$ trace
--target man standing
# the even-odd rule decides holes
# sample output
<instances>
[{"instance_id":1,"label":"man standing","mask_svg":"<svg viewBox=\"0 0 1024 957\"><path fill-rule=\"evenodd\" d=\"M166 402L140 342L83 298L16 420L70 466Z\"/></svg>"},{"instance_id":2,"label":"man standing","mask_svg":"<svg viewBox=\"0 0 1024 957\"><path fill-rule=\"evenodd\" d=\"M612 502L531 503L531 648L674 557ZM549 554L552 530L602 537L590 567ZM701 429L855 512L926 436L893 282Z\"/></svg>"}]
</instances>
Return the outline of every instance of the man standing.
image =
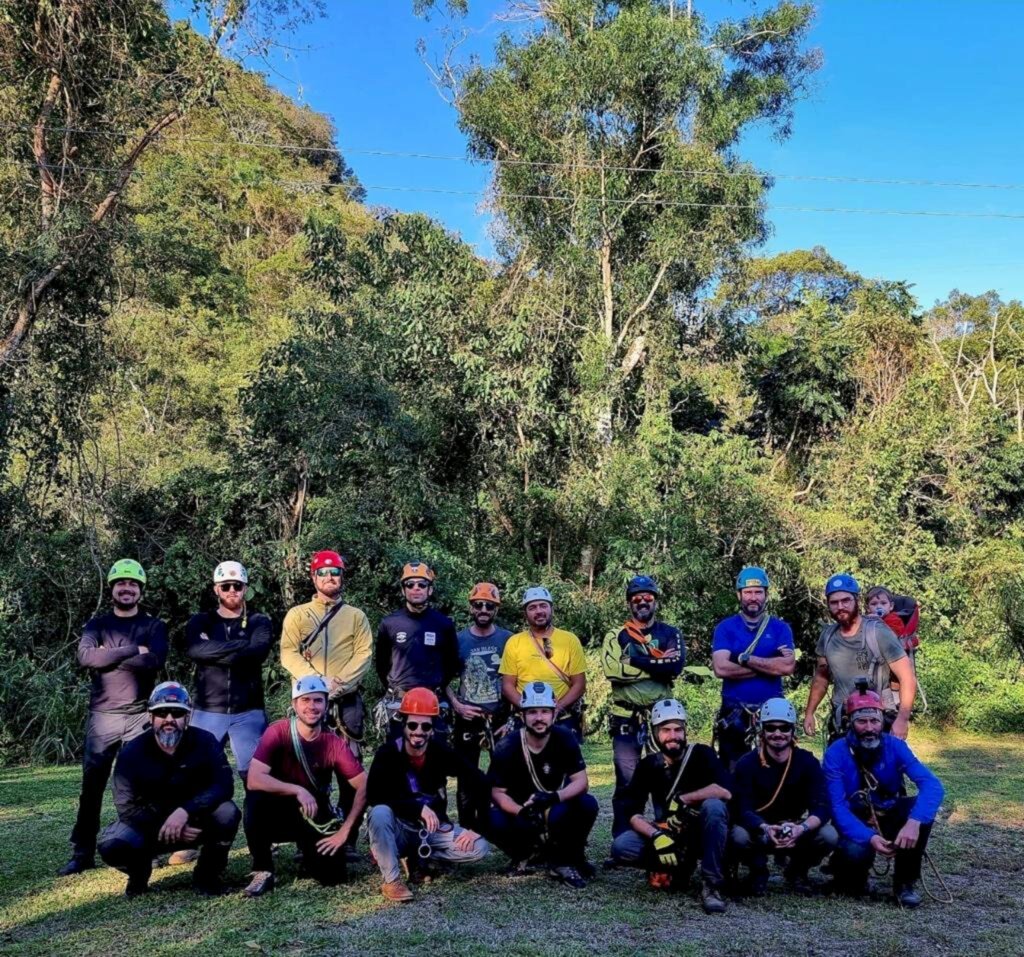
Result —
<instances>
[{"instance_id":1,"label":"man standing","mask_svg":"<svg viewBox=\"0 0 1024 957\"><path fill-rule=\"evenodd\" d=\"M511 874L526 874L531 857L539 852L545 857L550 874L572 888L584 888L595 871L585 858L586 843L598 813L598 801L588 793L589 783L585 763L576 737L568 727L553 725L557 702L552 687L543 681L534 681L526 686L520 704L524 726L503 739L494 752L489 771L493 804L490 814L490 832L495 842L512 860Z\"/></svg>"},{"instance_id":2,"label":"man standing","mask_svg":"<svg viewBox=\"0 0 1024 957\"><path fill-rule=\"evenodd\" d=\"M900 640L879 618L861 616L859 606L860 585L852 576L837 573L826 582L825 592L832 623L824 628L816 646L817 668L811 683L804 719L805 733L813 735L816 729L815 712L831 682L833 707L829 725L829 743L837 740L844 735L843 704L853 692L858 678L866 676L870 688L880 695L886 727L897 738L906 739L917 685L913 666ZM890 687L890 674L899 681L898 702Z\"/></svg>"},{"instance_id":3,"label":"man standing","mask_svg":"<svg viewBox=\"0 0 1024 957\"><path fill-rule=\"evenodd\" d=\"M525 590L522 602L528 624L527 630L508 638L499 668L502 679L502 691L505 698L513 707L518 707L526 685L544 681L552 686L556 700L554 720L565 724L574 732L578 741L582 741L582 724L583 696L586 690L585 659L582 646L577 636L553 626L552 597L545 587L530 587Z\"/></svg>"},{"instance_id":4,"label":"man standing","mask_svg":"<svg viewBox=\"0 0 1024 957\"><path fill-rule=\"evenodd\" d=\"M750 566L741 570L735 582L740 609L738 614L722 621L715 628L712 646L712 665L716 676L722 679L722 704L716 722L716 735L721 759L731 771L740 756L750 750L753 733L754 716L763 703L770 698L783 696L782 677L793 674L795 667L794 642L791 627L785 622L768 614L766 608L769 590L769 580L764 568Z\"/></svg>"},{"instance_id":5,"label":"man standing","mask_svg":"<svg viewBox=\"0 0 1024 957\"><path fill-rule=\"evenodd\" d=\"M412 892L402 878L400 858L408 858L411 871L431 858L454 863L466 863L481 860L490 850L488 843L474 830L452 824L447 815L447 779L453 776L477 805L475 817L487 801L486 781L479 769L468 763L445 743L434 739L434 723L439 714L439 703L435 694L427 688L413 688L405 693L400 704L402 735L398 740L385 742L376 753L369 772L367 798L371 808L368 818L368 829L372 854L383 876L382 895L389 900L403 902L413 899Z\"/></svg>"},{"instance_id":6,"label":"man standing","mask_svg":"<svg viewBox=\"0 0 1024 957\"><path fill-rule=\"evenodd\" d=\"M675 698L657 702L652 709L655 742L660 752L641 759L627 791L631 828L613 841L612 857L621 864L647 867L651 886L665 889L685 883L700 856L702 880L701 903L706 913L723 913L727 908L721 892L724 881L723 864L728 834L728 812L726 803L731 797L728 773L711 746L687 743L686 710ZM643 815L650 799L654 817Z\"/></svg>"},{"instance_id":7,"label":"man standing","mask_svg":"<svg viewBox=\"0 0 1024 957\"><path fill-rule=\"evenodd\" d=\"M241 815L232 800L233 777L221 745L209 733L189 726L190 700L187 690L176 682L166 682L156 687L147 702L153 731L133 739L120 751L112 787L119 820L104 830L98 848L104 861L127 874L126 897L147 893L153 858L162 850L200 846L193 878L193 889L206 896L223 893L221 878Z\"/></svg>"},{"instance_id":8,"label":"man standing","mask_svg":"<svg viewBox=\"0 0 1024 957\"><path fill-rule=\"evenodd\" d=\"M605 640L602 657L604 674L611 682L610 733L612 739L615 774L615 790L612 798L613 814L613 839L630 828L625 806L625 791L640 760L649 726L650 709L656 701L671 697L673 681L681 674L685 661L685 647L678 629L656 620L660 592L653 578L642 575L631 578L626 588L626 601L631 615L621 630L610 632Z\"/></svg>"},{"instance_id":9,"label":"man standing","mask_svg":"<svg viewBox=\"0 0 1024 957\"><path fill-rule=\"evenodd\" d=\"M873 690L857 690L846 699L845 710L851 725L845 736L828 747L824 759L824 770L835 823L840 835L839 846L831 861L837 888L857 896L866 890L868 874L877 853L893 861L893 895L901 906L914 909L923 901L915 886L920 877L921 865L934 819L945 794L939 778L919 761L905 742L883 731L882 698ZM909 778L918 789L915 798L906 796L905 778Z\"/></svg>"},{"instance_id":10,"label":"man standing","mask_svg":"<svg viewBox=\"0 0 1024 957\"><path fill-rule=\"evenodd\" d=\"M83 749L83 779L77 819L71 836L72 858L58 873L63 876L76 874L95 866L95 852L103 795L116 755L123 744L142 734L149 724L146 703L158 673L165 663L168 647L165 623L141 611L139 607L147 574L137 561L122 559L114 563L106 577L111 589L112 611L86 622L78 647L77 658L80 666L91 671L91 695Z\"/></svg>"},{"instance_id":11,"label":"man standing","mask_svg":"<svg viewBox=\"0 0 1024 957\"><path fill-rule=\"evenodd\" d=\"M413 688L429 688L440 698L459 671L459 645L454 624L449 618L429 605L434 591L435 573L424 562L414 561L403 566L401 578L404 607L385 617L379 626L375 654L375 667L382 685L386 691L386 702L393 707L405 693ZM440 712L433 723L433 735L439 739L447 741L449 727ZM393 719L390 723L389 737L395 741L402 736L402 721Z\"/></svg>"},{"instance_id":12,"label":"man standing","mask_svg":"<svg viewBox=\"0 0 1024 957\"><path fill-rule=\"evenodd\" d=\"M452 743L455 750L474 766L478 766L482 749L493 751L495 734L506 721L508 710L501 693L501 678L498 671L503 651L511 632L496 625L495 618L502 601L497 586L488 582L480 582L473 586L469 596L469 608L472 624L457 635L461 668L457 692L449 687L446 692L455 715ZM460 824L478 829L483 823L470 820L471 803L461 789L457 793Z\"/></svg>"},{"instance_id":13,"label":"man standing","mask_svg":"<svg viewBox=\"0 0 1024 957\"><path fill-rule=\"evenodd\" d=\"M243 893L248 897L259 897L275 887L273 843L295 842L302 854L303 867L322 885L340 884L346 878L346 859L343 849L354 833L365 805L366 775L346 740L323 726L328 704L328 685L319 675L298 678L292 685L292 717L271 723L261 738L252 759L245 810L245 830L252 861L251 881ZM348 813L341 815L331 803L332 776L355 794Z\"/></svg>"},{"instance_id":14,"label":"man standing","mask_svg":"<svg viewBox=\"0 0 1024 957\"><path fill-rule=\"evenodd\" d=\"M838 835L829 822L829 807L824 778L818 759L808 751L796 747L795 740L797 716L794 706L784 698L772 698L763 704L758 715L759 749L740 758L735 769L733 795L734 825L731 832L732 843L749 865L751 894L762 896L768 887L768 855L787 857L785 878L790 887L801 893L809 893L808 871L836 846Z\"/></svg>"},{"instance_id":15,"label":"man standing","mask_svg":"<svg viewBox=\"0 0 1024 957\"><path fill-rule=\"evenodd\" d=\"M238 775L245 786L248 767L257 744L267 724L264 702L262 667L270 651L272 638L270 617L248 611L245 598L248 576L246 569L236 561L219 563L213 574L213 589L218 602L217 611L193 615L186 628L186 653L196 664L196 691L191 720L192 727L208 731L222 744L229 737Z\"/></svg>"}]
</instances>

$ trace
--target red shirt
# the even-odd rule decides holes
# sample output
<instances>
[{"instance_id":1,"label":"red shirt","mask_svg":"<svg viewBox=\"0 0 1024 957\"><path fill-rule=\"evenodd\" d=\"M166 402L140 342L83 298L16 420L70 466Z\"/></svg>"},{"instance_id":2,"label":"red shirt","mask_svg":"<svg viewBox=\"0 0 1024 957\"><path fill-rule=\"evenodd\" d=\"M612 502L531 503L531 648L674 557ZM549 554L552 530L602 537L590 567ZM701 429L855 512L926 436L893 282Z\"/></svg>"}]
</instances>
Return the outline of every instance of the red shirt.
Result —
<instances>
[{"instance_id":1,"label":"red shirt","mask_svg":"<svg viewBox=\"0 0 1024 957\"><path fill-rule=\"evenodd\" d=\"M318 738L311 742L299 739L305 756L320 789L326 791L330 788L332 772L337 775L339 782L352 779L363 773L363 767L353 754L347 742L332 731L323 730ZM310 782L294 750L291 735L289 718L271 723L262 736L253 755L254 759L269 766L271 775L281 781L309 788Z\"/></svg>"}]
</instances>

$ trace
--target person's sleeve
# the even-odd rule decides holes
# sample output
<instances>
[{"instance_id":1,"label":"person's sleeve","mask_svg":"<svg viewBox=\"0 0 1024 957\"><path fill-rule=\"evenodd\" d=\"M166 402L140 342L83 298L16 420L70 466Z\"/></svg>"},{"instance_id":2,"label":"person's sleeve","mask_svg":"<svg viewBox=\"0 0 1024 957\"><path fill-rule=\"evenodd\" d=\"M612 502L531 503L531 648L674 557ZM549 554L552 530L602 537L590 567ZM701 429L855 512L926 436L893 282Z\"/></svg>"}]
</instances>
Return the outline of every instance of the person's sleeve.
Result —
<instances>
[{"instance_id":1,"label":"person's sleeve","mask_svg":"<svg viewBox=\"0 0 1024 957\"><path fill-rule=\"evenodd\" d=\"M268 766L272 766L280 741L278 727L276 723L269 726L261 735L253 755L254 759Z\"/></svg>"},{"instance_id":2,"label":"person's sleeve","mask_svg":"<svg viewBox=\"0 0 1024 957\"><path fill-rule=\"evenodd\" d=\"M495 750L491 759L487 774L488 781L491 787L495 787L503 789L507 789L509 785L507 770L507 760L505 750L500 745Z\"/></svg>"},{"instance_id":3,"label":"person's sleeve","mask_svg":"<svg viewBox=\"0 0 1024 957\"><path fill-rule=\"evenodd\" d=\"M714 629L711 649L712 653L722 650L731 651L731 647L728 641L723 623L719 623Z\"/></svg>"},{"instance_id":4,"label":"person's sleeve","mask_svg":"<svg viewBox=\"0 0 1024 957\"><path fill-rule=\"evenodd\" d=\"M300 614L293 608L286 613L282 626L281 647L281 664L294 680L317 673L301 654L300 649L301 640L300 631Z\"/></svg>"},{"instance_id":5,"label":"person's sleeve","mask_svg":"<svg viewBox=\"0 0 1024 957\"><path fill-rule=\"evenodd\" d=\"M207 774L206 787L180 806L189 813L190 817L211 811L233 797L233 781L232 772L223 748L211 735L207 735L211 740L204 743L203 765Z\"/></svg>"},{"instance_id":6,"label":"person's sleeve","mask_svg":"<svg viewBox=\"0 0 1024 957\"><path fill-rule=\"evenodd\" d=\"M375 755L368 774L367 791L367 803L371 806L385 805L391 808L397 817L411 821L416 820L420 816L425 800L419 800L411 796L408 785L404 778L396 773L393 766L397 756L393 745L384 745Z\"/></svg>"},{"instance_id":7,"label":"person's sleeve","mask_svg":"<svg viewBox=\"0 0 1024 957\"><path fill-rule=\"evenodd\" d=\"M392 650L390 636L382 621L378 628L374 658L375 669L383 689L387 690L388 684L388 676L391 666L391 654Z\"/></svg>"},{"instance_id":8,"label":"person's sleeve","mask_svg":"<svg viewBox=\"0 0 1024 957\"><path fill-rule=\"evenodd\" d=\"M842 836L857 843L865 844L869 842L874 834L873 830L869 827L854 814L849 803L844 771L844 764L851 759L844 754L845 743L836 741L840 748L830 747L826 753L823 767L829 799L832 820Z\"/></svg>"},{"instance_id":9,"label":"person's sleeve","mask_svg":"<svg viewBox=\"0 0 1024 957\"><path fill-rule=\"evenodd\" d=\"M446 688L461 673L461 663L457 633L452 623L445 627L442 654L442 688Z\"/></svg>"},{"instance_id":10,"label":"person's sleeve","mask_svg":"<svg viewBox=\"0 0 1024 957\"><path fill-rule=\"evenodd\" d=\"M515 653L515 634L507 640L504 648L499 666L499 674L504 675L518 675L518 665Z\"/></svg>"},{"instance_id":11,"label":"person's sleeve","mask_svg":"<svg viewBox=\"0 0 1024 957\"><path fill-rule=\"evenodd\" d=\"M228 664L233 660L235 651L247 642L240 640L224 640L225 629L213 616L199 614L193 616L186 627L186 656L199 663L208 663Z\"/></svg>"},{"instance_id":12,"label":"person's sleeve","mask_svg":"<svg viewBox=\"0 0 1024 957\"><path fill-rule=\"evenodd\" d=\"M586 673L586 663L584 651L582 645L578 637L573 636L573 640L566 672L570 677Z\"/></svg>"},{"instance_id":13,"label":"person's sleeve","mask_svg":"<svg viewBox=\"0 0 1024 957\"><path fill-rule=\"evenodd\" d=\"M920 761L905 742L896 738L892 738L897 756L901 763L905 773L919 789L910 816L924 825L933 823L944 796L944 788L937 776Z\"/></svg>"},{"instance_id":14,"label":"person's sleeve","mask_svg":"<svg viewBox=\"0 0 1024 957\"><path fill-rule=\"evenodd\" d=\"M709 746L702 746L702 759L705 765L709 781L731 791L734 786L732 776L729 772L727 767L720 759L717 753Z\"/></svg>"},{"instance_id":15,"label":"person's sleeve","mask_svg":"<svg viewBox=\"0 0 1024 957\"><path fill-rule=\"evenodd\" d=\"M734 772L734 787L732 804L738 823L752 834L758 831L765 820L754 808L754 773L753 764L741 758Z\"/></svg>"},{"instance_id":16,"label":"person's sleeve","mask_svg":"<svg viewBox=\"0 0 1024 957\"><path fill-rule=\"evenodd\" d=\"M660 650L669 651L679 648L681 652L680 657L668 659L642 655L630 655L630 663L655 678L666 681L673 680L681 674L685 663L684 658L685 653L679 633L673 629L672 635L666 639L666 647Z\"/></svg>"},{"instance_id":17,"label":"person's sleeve","mask_svg":"<svg viewBox=\"0 0 1024 957\"><path fill-rule=\"evenodd\" d=\"M273 639L272 621L268 615L254 615L251 620L248 638L238 640L238 646L233 652L230 661L251 660L262 662L268 657Z\"/></svg>"},{"instance_id":18,"label":"person's sleeve","mask_svg":"<svg viewBox=\"0 0 1024 957\"><path fill-rule=\"evenodd\" d=\"M353 629L353 656L337 676L342 682L341 694L347 694L357 689L368 671L371 663L372 651L372 634L369 622L364 612L359 611L354 614Z\"/></svg>"},{"instance_id":19,"label":"person's sleeve","mask_svg":"<svg viewBox=\"0 0 1024 957\"><path fill-rule=\"evenodd\" d=\"M141 642L149 649L146 654L136 654L126 659L121 663L121 667L135 671L150 671L155 672L162 668L166 662L169 648L166 625L162 620L154 619L147 634Z\"/></svg>"},{"instance_id":20,"label":"person's sleeve","mask_svg":"<svg viewBox=\"0 0 1024 957\"><path fill-rule=\"evenodd\" d=\"M98 629L90 622L85 627L79 641L77 653L77 659L80 667L101 671L111 670L117 667L124 661L130 657L138 655L137 646L133 645L118 647L101 646Z\"/></svg>"},{"instance_id":21,"label":"person's sleeve","mask_svg":"<svg viewBox=\"0 0 1024 957\"><path fill-rule=\"evenodd\" d=\"M822 825L827 824L831 817L831 812L824 774L821 764L813 755L809 755L810 759L807 763L807 777L808 815L818 817Z\"/></svg>"},{"instance_id":22,"label":"person's sleeve","mask_svg":"<svg viewBox=\"0 0 1024 957\"><path fill-rule=\"evenodd\" d=\"M902 641L883 622L878 621L878 638L879 652L884 660L888 663L907 657Z\"/></svg>"},{"instance_id":23,"label":"person's sleeve","mask_svg":"<svg viewBox=\"0 0 1024 957\"><path fill-rule=\"evenodd\" d=\"M820 658L826 656L826 644L825 637L828 629L827 625L826 628L822 630L815 644L815 655Z\"/></svg>"},{"instance_id":24,"label":"person's sleeve","mask_svg":"<svg viewBox=\"0 0 1024 957\"><path fill-rule=\"evenodd\" d=\"M333 766L339 780L349 781L363 773L364 769L362 765L346 742L338 740L335 745L333 759Z\"/></svg>"},{"instance_id":25,"label":"person's sleeve","mask_svg":"<svg viewBox=\"0 0 1024 957\"><path fill-rule=\"evenodd\" d=\"M780 626L778 638L776 642L776 649L780 650L784 648L794 650L795 646L794 635L792 629L788 623L780 621Z\"/></svg>"},{"instance_id":26,"label":"person's sleeve","mask_svg":"<svg viewBox=\"0 0 1024 957\"><path fill-rule=\"evenodd\" d=\"M115 766L111 787L115 807L120 821L141 832L153 829L163 823L166 817L150 803L141 799L131 767L131 755L129 751L129 760L125 761L125 751L123 748Z\"/></svg>"}]
</instances>

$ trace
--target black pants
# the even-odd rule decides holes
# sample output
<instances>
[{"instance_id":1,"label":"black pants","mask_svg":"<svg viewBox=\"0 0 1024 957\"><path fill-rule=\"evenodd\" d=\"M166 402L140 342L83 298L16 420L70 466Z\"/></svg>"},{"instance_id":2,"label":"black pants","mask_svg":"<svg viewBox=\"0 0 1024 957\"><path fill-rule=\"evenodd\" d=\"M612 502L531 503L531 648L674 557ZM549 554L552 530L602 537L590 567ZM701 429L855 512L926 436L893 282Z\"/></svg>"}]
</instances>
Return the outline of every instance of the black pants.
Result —
<instances>
[{"instance_id":1,"label":"black pants","mask_svg":"<svg viewBox=\"0 0 1024 957\"><path fill-rule=\"evenodd\" d=\"M302 852L303 866L313 878L323 885L331 885L343 882L346 877L346 862L342 849L331 856L320 854L315 845L326 836L312 827L301 814L300 807L295 797L271 794L260 791L249 791L246 799L244 825L247 842L252 858L252 871L275 872L272 844L294 842ZM320 806L315 822L322 824L333 816L326 806Z\"/></svg>"},{"instance_id":2,"label":"black pants","mask_svg":"<svg viewBox=\"0 0 1024 957\"><path fill-rule=\"evenodd\" d=\"M723 702L716 719L716 727L715 731L720 759L732 773L737 762L744 754L754 749L754 739L751 734L756 707L753 711L741 704L727 703Z\"/></svg>"},{"instance_id":3,"label":"black pants","mask_svg":"<svg viewBox=\"0 0 1024 957\"><path fill-rule=\"evenodd\" d=\"M829 823L822 827L802 834L792 849L779 851L762 831L751 832L739 825L733 826L730 832L730 839L738 861L747 864L752 874L767 874L769 857L788 856L786 874L792 877L805 877L810 868L818 865L826 855L836 847L839 839L835 828Z\"/></svg>"},{"instance_id":4,"label":"black pants","mask_svg":"<svg viewBox=\"0 0 1024 957\"><path fill-rule=\"evenodd\" d=\"M74 857L90 861L94 858L103 798L114 762L122 745L147 730L151 723L147 712L131 714L91 711L87 720L83 752L83 774L77 817L71 836Z\"/></svg>"},{"instance_id":5,"label":"black pants","mask_svg":"<svg viewBox=\"0 0 1024 957\"><path fill-rule=\"evenodd\" d=\"M609 729L612 742L615 787L612 799L613 818L612 831L613 838L630 830L630 805L626 798L626 790L631 781L642 755L641 734L641 721L635 717L623 717L612 715L609 720Z\"/></svg>"},{"instance_id":6,"label":"black pants","mask_svg":"<svg viewBox=\"0 0 1024 957\"><path fill-rule=\"evenodd\" d=\"M465 719L455 716L450 743L453 749L474 767L479 767L481 753L490 747L488 725L490 725L490 735L496 729L500 729L507 719L507 714L502 710L487 718ZM482 817L470 795L465 790L460 780L456 797L460 825L482 834L486 828L486 812Z\"/></svg>"},{"instance_id":7,"label":"black pants","mask_svg":"<svg viewBox=\"0 0 1024 957\"><path fill-rule=\"evenodd\" d=\"M598 815L598 801L588 793L554 805L548 813L546 827L540 828L524 817L511 815L496 807L491 807L487 837L514 861L526 860L539 850L543 850L550 866L576 866L584 860L587 840Z\"/></svg>"},{"instance_id":8,"label":"black pants","mask_svg":"<svg viewBox=\"0 0 1024 957\"><path fill-rule=\"evenodd\" d=\"M130 879L147 881L152 871L152 859L158 853L197 846L182 842L173 844L159 842L158 835L164 821L160 821L146 829L139 829L125 822L117 821L104 830L99 842L99 853L107 864L127 874ZM216 880L224 870L231 846L238 829L241 813L233 801L225 801L209 813L189 818L189 825L200 828L202 832L197 842L200 852L192 878L197 882Z\"/></svg>"},{"instance_id":9,"label":"black pants","mask_svg":"<svg viewBox=\"0 0 1024 957\"><path fill-rule=\"evenodd\" d=\"M862 891L866 884L869 871L877 854L869 843L859 843L842 836L837 850L832 859L833 871L837 885L856 893ZM899 888L920 879L922 861L932 826L921 824L918 842L912 849L897 849L894 857L893 878L894 888ZM900 797L888 812L878 817L882 836L891 841L907 822L915 802L912 797Z\"/></svg>"},{"instance_id":10,"label":"black pants","mask_svg":"<svg viewBox=\"0 0 1024 957\"><path fill-rule=\"evenodd\" d=\"M361 745L365 728L365 706L361 692L357 690L332 700L329 707L329 724L342 736L347 740L355 756L361 759ZM347 820L350 815L356 791L347 780L339 780L338 806ZM358 842L359 832L363 816L362 812L357 820L353 824L346 846L354 848Z\"/></svg>"}]
</instances>

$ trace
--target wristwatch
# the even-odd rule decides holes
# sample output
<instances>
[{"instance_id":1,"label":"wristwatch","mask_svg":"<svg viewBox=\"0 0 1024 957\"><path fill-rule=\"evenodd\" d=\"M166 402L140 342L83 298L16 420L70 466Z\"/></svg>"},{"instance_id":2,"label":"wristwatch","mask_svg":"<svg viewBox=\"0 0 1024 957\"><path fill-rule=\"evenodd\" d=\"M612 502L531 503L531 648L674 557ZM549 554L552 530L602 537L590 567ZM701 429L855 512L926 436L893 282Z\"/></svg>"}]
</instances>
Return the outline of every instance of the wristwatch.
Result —
<instances>
[{"instance_id":1,"label":"wristwatch","mask_svg":"<svg viewBox=\"0 0 1024 957\"><path fill-rule=\"evenodd\" d=\"M751 656L750 652L744 652L739 655L737 659L738 663L742 666L746 666Z\"/></svg>"}]
</instances>

